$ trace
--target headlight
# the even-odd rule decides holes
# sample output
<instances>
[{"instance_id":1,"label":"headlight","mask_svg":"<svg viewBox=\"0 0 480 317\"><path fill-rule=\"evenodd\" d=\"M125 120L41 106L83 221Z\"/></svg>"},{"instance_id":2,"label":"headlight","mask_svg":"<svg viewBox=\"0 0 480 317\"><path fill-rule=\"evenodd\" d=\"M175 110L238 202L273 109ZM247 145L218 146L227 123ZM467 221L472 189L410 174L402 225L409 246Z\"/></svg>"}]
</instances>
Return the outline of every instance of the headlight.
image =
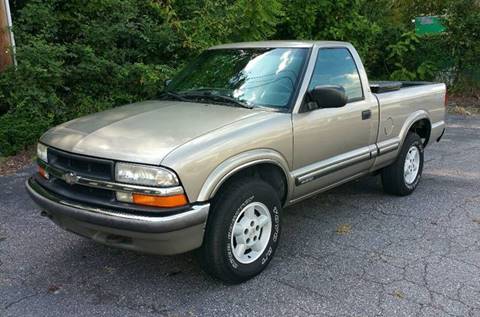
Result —
<instances>
[{"instance_id":1,"label":"headlight","mask_svg":"<svg viewBox=\"0 0 480 317\"><path fill-rule=\"evenodd\" d=\"M40 143L38 143L37 146L37 156L38 158L46 163L48 163L48 158L47 151L48 147Z\"/></svg>"},{"instance_id":2,"label":"headlight","mask_svg":"<svg viewBox=\"0 0 480 317\"><path fill-rule=\"evenodd\" d=\"M116 163L116 180L120 182L147 186L164 187L168 187L180 185L177 176L172 172L164 168L125 163Z\"/></svg>"}]
</instances>

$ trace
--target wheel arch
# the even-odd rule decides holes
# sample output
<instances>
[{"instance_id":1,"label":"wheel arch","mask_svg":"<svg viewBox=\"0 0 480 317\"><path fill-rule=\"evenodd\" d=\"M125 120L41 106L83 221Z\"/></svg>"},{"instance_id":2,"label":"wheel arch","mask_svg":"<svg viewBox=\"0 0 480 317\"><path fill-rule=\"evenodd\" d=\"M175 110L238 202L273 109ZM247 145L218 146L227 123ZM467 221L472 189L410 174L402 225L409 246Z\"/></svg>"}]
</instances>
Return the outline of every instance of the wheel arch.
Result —
<instances>
[{"instance_id":1,"label":"wheel arch","mask_svg":"<svg viewBox=\"0 0 480 317\"><path fill-rule=\"evenodd\" d=\"M198 197L197 201L207 201L213 198L223 185L239 177L251 175L257 175L270 184L275 188L276 181L281 180L281 188L276 188L281 191L281 200L284 205L293 190L293 182L289 170L288 163L281 154L273 150L267 149L260 149L241 153L224 161L213 171L209 175L203 185Z\"/></svg>"},{"instance_id":2,"label":"wheel arch","mask_svg":"<svg viewBox=\"0 0 480 317\"><path fill-rule=\"evenodd\" d=\"M410 132L414 132L420 136L424 141L423 142L424 147L426 147L430 139L432 125L429 119L428 118L424 118L414 122L410 127L408 131Z\"/></svg>"},{"instance_id":3,"label":"wheel arch","mask_svg":"<svg viewBox=\"0 0 480 317\"><path fill-rule=\"evenodd\" d=\"M419 110L410 115L405 122L402 128L400 135L400 149L403 144L407 136L408 132L414 132L418 134L424 140L422 145L427 146L430 138L432 126L429 114L423 110Z\"/></svg>"}]
</instances>

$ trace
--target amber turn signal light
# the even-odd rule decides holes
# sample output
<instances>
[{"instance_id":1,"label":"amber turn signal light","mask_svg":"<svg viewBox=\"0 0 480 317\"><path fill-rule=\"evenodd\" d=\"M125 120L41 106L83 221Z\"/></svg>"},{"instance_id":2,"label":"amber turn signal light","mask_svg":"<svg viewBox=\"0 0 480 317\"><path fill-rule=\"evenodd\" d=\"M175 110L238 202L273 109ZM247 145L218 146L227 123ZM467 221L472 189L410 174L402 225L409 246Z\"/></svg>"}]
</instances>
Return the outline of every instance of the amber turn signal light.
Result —
<instances>
[{"instance_id":1,"label":"amber turn signal light","mask_svg":"<svg viewBox=\"0 0 480 317\"><path fill-rule=\"evenodd\" d=\"M48 179L49 179L49 175L48 173L43 167L39 166L38 167L38 172L43 178Z\"/></svg>"},{"instance_id":2,"label":"amber turn signal light","mask_svg":"<svg viewBox=\"0 0 480 317\"><path fill-rule=\"evenodd\" d=\"M170 196L163 196L147 195L143 194L133 193L133 204L152 206L159 207L167 207L165 208L178 207L183 206L188 204L187 197L183 194L176 195Z\"/></svg>"}]
</instances>

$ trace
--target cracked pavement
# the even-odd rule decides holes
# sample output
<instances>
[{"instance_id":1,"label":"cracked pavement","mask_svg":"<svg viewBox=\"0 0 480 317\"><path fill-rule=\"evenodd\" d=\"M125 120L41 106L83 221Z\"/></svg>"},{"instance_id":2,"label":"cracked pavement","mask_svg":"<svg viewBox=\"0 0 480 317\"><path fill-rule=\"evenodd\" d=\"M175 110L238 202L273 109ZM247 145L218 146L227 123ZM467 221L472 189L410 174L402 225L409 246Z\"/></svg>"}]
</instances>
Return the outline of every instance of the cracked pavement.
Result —
<instances>
[{"instance_id":1,"label":"cracked pavement","mask_svg":"<svg viewBox=\"0 0 480 317\"><path fill-rule=\"evenodd\" d=\"M94 315L117 316L251 315L388 316L480 316L480 117L449 116L448 129L443 141L426 149L424 173L420 185L411 196L401 198L384 195L379 177L365 177L285 209L282 237L276 255L266 270L261 275L241 285L228 286L212 279L201 271L193 253L170 257L145 255L107 247L64 231L39 215L39 211L29 199L24 188L24 182L33 167L11 176L0 177L0 316L90 316Z\"/></svg>"}]
</instances>

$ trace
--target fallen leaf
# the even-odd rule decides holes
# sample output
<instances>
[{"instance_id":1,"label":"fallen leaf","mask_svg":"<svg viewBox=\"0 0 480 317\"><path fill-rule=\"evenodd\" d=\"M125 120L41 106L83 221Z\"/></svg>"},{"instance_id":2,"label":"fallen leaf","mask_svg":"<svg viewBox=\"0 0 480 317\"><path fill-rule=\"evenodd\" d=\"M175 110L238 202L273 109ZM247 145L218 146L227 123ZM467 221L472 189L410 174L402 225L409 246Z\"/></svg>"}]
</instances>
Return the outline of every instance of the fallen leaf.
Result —
<instances>
[{"instance_id":1,"label":"fallen leaf","mask_svg":"<svg viewBox=\"0 0 480 317\"><path fill-rule=\"evenodd\" d=\"M170 276L174 276L179 274L183 272L180 270L175 270L170 272L165 273L165 276L170 277Z\"/></svg>"},{"instance_id":2,"label":"fallen leaf","mask_svg":"<svg viewBox=\"0 0 480 317\"><path fill-rule=\"evenodd\" d=\"M405 296L401 291L397 290L395 290L393 294L393 296L400 299L404 299L405 297Z\"/></svg>"},{"instance_id":3,"label":"fallen leaf","mask_svg":"<svg viewBox=\"0 0 480 317\"><path fill-rule=\"evenodd\" d=\"M345 235L350 233L352 228L353 227L349 224L341 224L337 227L336 232L337 234L341 235Z\"/></svg>"},{"instance_id":4,"label":"fallen leaf","mask_svg":"<svg viewBox=\"0 0 480 317\"><path fill-rule=\"evenodd\" d=\"M56 294L60 291L61 287L60 285L53 285L53 284L48 287L48 292L51 293Z\"/></svg>"},{"instance_id":5,"label":"fallen leaf","mask_svg":"<svg viewBox=\"0 0 480 317\"><path fill-rule=\"evenodd\" d=\"M32 163L36 153L35 148L37 148L32 146L27 149L13 156L7 157L0 157L0 175L7 175L12 174L23 168L24 168Z\"/></svg>"},{"instance_id":6,"label":"fallen leaf","mask_svg":"<svg viewBox=\"0 0 480 317\"><path fill-rule=\"evenodd\" d=\"M458 114L466 116L471 116L472 114L464 107L456 105L451 111L452 112L456 114Z\"/></svg>"}]
</instances>

